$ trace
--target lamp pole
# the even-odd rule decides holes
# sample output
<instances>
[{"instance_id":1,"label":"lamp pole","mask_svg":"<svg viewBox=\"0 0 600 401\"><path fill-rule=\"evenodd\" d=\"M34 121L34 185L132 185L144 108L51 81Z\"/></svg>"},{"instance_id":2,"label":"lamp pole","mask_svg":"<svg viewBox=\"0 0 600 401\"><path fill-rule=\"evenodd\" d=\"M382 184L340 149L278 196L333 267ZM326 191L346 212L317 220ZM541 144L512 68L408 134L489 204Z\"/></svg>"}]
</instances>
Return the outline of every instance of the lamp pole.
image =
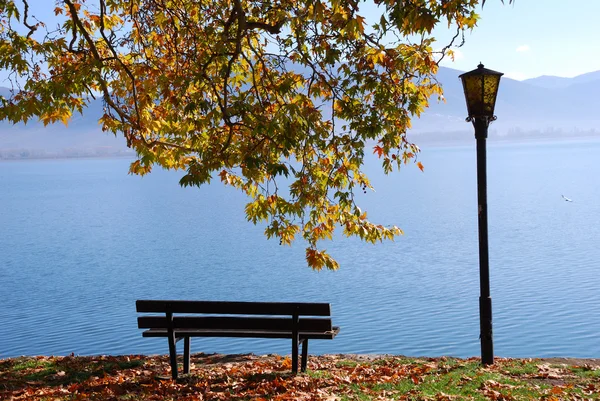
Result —
<instances>
[{"instance_id":1,"label":"lamp pole","mask_svg":"<svg viewBox=\"0 0 600 401\"><path fill-rule=\"evenodd\" d=\"M486 143L489 124L496 119L494 112L497 93L502 73L487 69L480 63L477 69L460 75L463 85L469 115L467 121L472 122L475 130L477 161L478 222L479 252L480 293L479 302L480 324L481 358L483 366L494 364L492 317L492 304L490 292L489 254L488 245L487 192L487 176Z\"/></svg>"},{"instance_id":2,"label":"lamp pole","mask_svg":"<svg viewBox=\"0 0 600 401\"><path fill-rule=\"evenodd\" d=\"M481 351L482 364L489 365L494 363L492 317L492 303L490 293L489 257L488 238L487 199L487 175L486 142L489 122L487 118L479 117L472 120L475 129L477 164L478 219L479 255L480 279L480 294L479 301L480 323Z\"/></svg>"}]
</instances>

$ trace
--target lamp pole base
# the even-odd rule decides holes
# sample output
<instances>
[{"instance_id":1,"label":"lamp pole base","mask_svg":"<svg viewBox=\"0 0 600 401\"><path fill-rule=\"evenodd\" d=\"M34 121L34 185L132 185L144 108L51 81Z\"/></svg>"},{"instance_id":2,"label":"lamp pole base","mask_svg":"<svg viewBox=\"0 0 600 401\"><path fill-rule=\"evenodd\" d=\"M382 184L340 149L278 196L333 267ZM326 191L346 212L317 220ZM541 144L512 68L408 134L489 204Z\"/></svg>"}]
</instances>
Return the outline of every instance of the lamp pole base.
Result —
<instances>
[{"instance_id":1,"label":"lamp pole base","mask_svg":"<svg viewBox=\"0 0 600 401\"><path fill-rule=\"evenodd\" d=\"M481 345L482 365L491 365L494 363L493 340L492 315L492 304L491 297L479 297L480 313L480 327Z\"/></svg>"}]
</instances>

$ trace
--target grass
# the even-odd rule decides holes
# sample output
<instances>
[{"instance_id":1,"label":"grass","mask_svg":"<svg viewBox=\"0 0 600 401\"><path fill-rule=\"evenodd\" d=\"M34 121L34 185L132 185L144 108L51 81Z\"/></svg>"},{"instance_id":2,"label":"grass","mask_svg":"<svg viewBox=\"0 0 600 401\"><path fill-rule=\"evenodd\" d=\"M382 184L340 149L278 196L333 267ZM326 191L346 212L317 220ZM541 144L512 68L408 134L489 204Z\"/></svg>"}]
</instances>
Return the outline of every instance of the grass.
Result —
<instances>
[{"instance_id":1,"label":"grass","mask_svg":"<svg viewBox=\"0 0 600 401\"><path fill-rule=\"evenodd\" d=\"M340 356L314 356L309 358L309 369L305 374L294 375L290 373L290 359L277 356L226 356L197 354L192 356L193 371L176 382L162 379L170 374L167 356L28 357L0 360L0 400L136 400L140 399L165 400L325 400L329 401L372 400L427 400L436 401L459 400L600 400L600 361L575 361L560 364L534 359L498 359L493 366L482 367L477 359L380 357Z\"/></svg>"},{"instance_id":2,"label":"grass","mask_svg":"<svg viewBox=\"0 0 600 401\"><path fill-rule=\"evenodd\" d=\"M570 366L569 369L572 373L580 377L585 378L598 379L599 383L600 381L600 369L598 369L592 366Z\"/></svg>"}]
</instances>

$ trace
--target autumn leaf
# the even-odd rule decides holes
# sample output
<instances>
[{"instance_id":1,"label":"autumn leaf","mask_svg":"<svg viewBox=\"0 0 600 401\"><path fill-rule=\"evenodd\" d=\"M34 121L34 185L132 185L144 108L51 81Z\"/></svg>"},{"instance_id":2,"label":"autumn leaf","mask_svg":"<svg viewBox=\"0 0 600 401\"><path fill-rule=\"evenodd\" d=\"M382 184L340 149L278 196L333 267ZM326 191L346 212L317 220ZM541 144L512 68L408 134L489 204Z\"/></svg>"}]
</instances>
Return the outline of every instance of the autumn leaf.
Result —
<instances>
[{"instance_id":1,"label":"autumn leaf","mask_svg":"<svg viewBox=\"0 0 600 401\"><path fill-rule=\"evenodd\" d=\"M378 157L382 157L384 152L382 147L378 146L374 146L374 154L377 154Z\"/></svg>"},{"instance_id":2,"label":"autumn leaf","mask_svg":"<svg viewBox=\"0 0 600 401\"><path fill-rule=\"evenodd\" d=\"M283 369L291 369L292 365L292 363L291 358L287 357L281 361L281 365Z\"/></svg>"}]
</instances>

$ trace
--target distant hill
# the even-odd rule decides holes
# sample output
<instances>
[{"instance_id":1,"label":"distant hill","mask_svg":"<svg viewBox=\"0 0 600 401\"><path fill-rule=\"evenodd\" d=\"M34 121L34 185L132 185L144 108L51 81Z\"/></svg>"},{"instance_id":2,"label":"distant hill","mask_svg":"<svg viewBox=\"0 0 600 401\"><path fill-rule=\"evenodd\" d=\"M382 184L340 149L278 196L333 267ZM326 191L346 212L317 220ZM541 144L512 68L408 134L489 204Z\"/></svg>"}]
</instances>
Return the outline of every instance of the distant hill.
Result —
<instances>
[{"instance_id":1,"label":"distant hill","mask_svg":"<svg viewBox=\"0 0 600 401\"><path fill-rule=\"evenodd\" d=\"M133 151L127 148L125 139L120 136L116 137L112 134L102 132L98 122L99 118L104 114L101 100L95 100L85 109L83 115L75 113L67 126L61 123L50 124L44 128L43 122L32 120L26 124L20 123L15 125L6 121L0 122L0 159L41 158L130 156L135 155ZM10 89L0 87L0 94L6 97L10 95Z\"/></svg>"},{"instance_id":2,"label":"distant hill","mask_svg":"<svg viewBox=\"0 0 600 401\"><path fill-rule=\"evenodd\" d=\"M523 81L518 81L508 78L502 78L495 112L499 119L490 126L490 140L521 140L535 138L571 138L585 136L600 136L600 96L600 70L571 78L544 76ZM126 147L124 138L102 132L97 122L103 113L102 101L96 100L84 111L84 115L75 115L67 127L61 124L56 124L45 127L38 121L14 125L7 122L0 122L0 159L43 157L130 156L134 153ZM437 77L444 89L446 101L441 103L434 100L420 119L413 121L413 128L409 133L409 138L416 143L472 141L473 134L472 125L465 122L466 108L462 86L458 77L463 71L441 67ZM10 93L9 89L0 87L0 95L7 97Z\"/></svg>"},{"instance_id":3,"label":"distant hill","mask_svg":"<svg viewBox=\"0 0 600 401\"><path fill-rule=\"evenodd\" d=\"M577 76L573 78L568 78L553 76L542 76L521 81L527 83L541 87L552 89L563 88L576 84L583 84L600 80L600 71L596 71Z\"/></svg>"}]
</instances>

